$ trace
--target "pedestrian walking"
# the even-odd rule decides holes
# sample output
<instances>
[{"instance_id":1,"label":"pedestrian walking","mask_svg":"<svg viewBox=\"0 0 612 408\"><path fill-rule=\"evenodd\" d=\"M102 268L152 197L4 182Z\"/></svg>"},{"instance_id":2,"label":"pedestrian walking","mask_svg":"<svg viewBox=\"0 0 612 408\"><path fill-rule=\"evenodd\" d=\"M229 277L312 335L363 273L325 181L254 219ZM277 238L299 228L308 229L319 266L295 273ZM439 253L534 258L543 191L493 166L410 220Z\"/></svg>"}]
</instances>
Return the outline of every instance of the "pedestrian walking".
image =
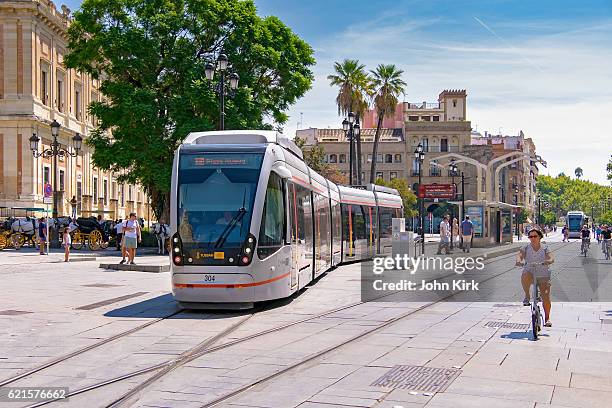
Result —
<instances>
[{"instance_id":1,"label":"pedestrian walking","mask_svg":"<svg viewBox=\"0 0 612 408\"><path fill-rule=\"evenodd\" d=\"M122 245L123 227L122 220L120 217L115 224L116 236L116 249L118 250L122 250Z\"/></svg>"},{"instance_id":2,"label":"pedestrian walking","mask_svg":"<svg viewBox=\"0 0 612 408\"><path fill-rule=\"evenodd\" d=\"M451 253L449 246L451 237L449 220L449 216L446 214L440 224L440 240L437 252L437 255L441 255L442 248L447 255Z\"/></svg>"},{"instance_id":3,"label":"pedestrian walking","mask_svg":"<svg viewBox=\"0 0 612 408\"><path fill-rule=\"evenodd\" d=\"M71 238L70 234L69 227L64 227L62 232L63 236L63 242L65 253L65 258L64 262L69 262L70 251L71 243Z\"/></svg>"},{"instance_id":4,"label":"pedestrian walking","mask_svg":"<svg viewBox=\"0 0 612 408\"><path fill-rule=\"evenodd\" d=\"M458 238L460 234L458 221L457 218L453 218L452 233L452 238L453 246L456 245L458 245Z\"/></svg>"},{"instance_id":5,"label":"pedestrian walking","mask_svg":"<svg viewBox=\"0 0 612 408\"><path fill-rule=\"evenodd\" d=\"M45 248L47 237L47 232L46 221L45 217L41 217L39 220L38 228L38 232L40 249L39 254L41 255L45 255Z\"/></svg>"},{"instance_id":6,"label":"pedestrian walking","mask_svg":"<svg viewBox=\"0 0 612 408\"><path fill-rule=\"evenodd\" d=\"M464 220L461 224L461 238L463 243L462 248L463 252L469 253L470 251L474 228L473 229L473 224L470 220L469 215L466 215Z\"/></svg>"},{"instance_id":7,"label":"pedestrian walking","mask_svg":"<svg viewBox=\"0 0 612 408\"><path fill-rule=\"evenodd\" d=\"M136 255L136 251L138 242L141 242L141 229L135 213L131 213L129 219L124 223L123 230L123 238L127 252L128 256L128 260L127 264L135 265L134 259Z\"/></svg>"}]
</instances>

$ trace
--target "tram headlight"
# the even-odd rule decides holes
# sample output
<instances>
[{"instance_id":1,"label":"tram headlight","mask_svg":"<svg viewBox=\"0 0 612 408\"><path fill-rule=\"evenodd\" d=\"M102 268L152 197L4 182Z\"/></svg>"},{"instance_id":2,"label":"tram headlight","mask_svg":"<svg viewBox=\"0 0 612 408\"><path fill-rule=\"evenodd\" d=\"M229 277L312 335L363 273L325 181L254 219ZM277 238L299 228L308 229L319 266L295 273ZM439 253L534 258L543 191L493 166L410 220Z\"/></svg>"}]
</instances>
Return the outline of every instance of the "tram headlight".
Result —
<instances>
[{"instance_id":1,"label":"tram headlight","mask_svg":"<svg viewBox=\"0 0 612 408\"><path fill-rule=\"evenodd\" d=\"M239 263L244 266L249 265L252 259L256 243L255 237L251 234L249 234L243 245L242 251L242 255L239 259Z\"/></svg>"},{"instance_id":2,"label":"tram headlight","mask_svg":"<svg viewBox=\"0 0 612 408\"><path fill-rule=\"evenodd\" d=\"M178 231L172 238L173 246L173 250L174 256L172 257L174 264L178 266L182 266L183 264L182 242L178 233Z\"/></svg>"}]
</instances>

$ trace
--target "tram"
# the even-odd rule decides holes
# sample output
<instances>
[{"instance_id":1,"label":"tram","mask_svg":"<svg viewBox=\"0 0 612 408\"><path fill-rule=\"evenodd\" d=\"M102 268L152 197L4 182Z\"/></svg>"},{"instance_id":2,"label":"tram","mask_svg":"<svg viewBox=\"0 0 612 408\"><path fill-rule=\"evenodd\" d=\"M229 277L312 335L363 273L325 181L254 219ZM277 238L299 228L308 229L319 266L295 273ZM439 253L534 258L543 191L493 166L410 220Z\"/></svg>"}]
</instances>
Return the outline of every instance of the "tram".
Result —
<instances>
[{"instance_id":1,"label":"tram","mask_svg":"<svg viewBox=\"0 0 612 408\"><path fill-rule=\"evenodd\" d=\"M583 226L588 223L588 219L583 211L570 211L567 213L566 220L567 226L569 230L569 238L580 238L580 232Z\"/></svg>"},{"instance_id":2,"label":"tram","mask_svg":"<svg viewBox=\"0 0 612 408\"><path fill-rule=\"evenodd\" d=\"M391 252L392 217L402 217L402 200L396 190L378 186L362 189L336 185L315 172L305 164L301 150L289 139L274 131L243 131L191 132L177 150L174 157L171 187L171 270L173 295L183 308L250 308L256 302L288 297L325 272L340 264L372 258L376 254Z\"/></svg>"}]
</instances>

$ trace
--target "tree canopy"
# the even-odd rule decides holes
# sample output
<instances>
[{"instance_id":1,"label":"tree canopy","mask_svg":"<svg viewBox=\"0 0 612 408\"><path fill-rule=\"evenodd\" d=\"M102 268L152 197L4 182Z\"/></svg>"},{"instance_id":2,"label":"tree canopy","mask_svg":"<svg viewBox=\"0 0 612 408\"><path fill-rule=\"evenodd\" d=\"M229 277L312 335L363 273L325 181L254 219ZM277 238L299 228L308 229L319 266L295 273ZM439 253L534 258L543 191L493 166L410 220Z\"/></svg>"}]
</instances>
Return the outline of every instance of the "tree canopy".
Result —
<instances>
[{"instance_id":1,"label":"tree canopy","mask_svg":"<svg viewBox=\"0 0 612 408\"><path fill-rule=\"evenodd\" d=\"M98 125L86 142L94 148L93 161L95 166L122 174L121 180L141 184L151 197L155 214L158 218L166 213L173 155L174 151L189 132L215 129L219 120L219 97L204 77L204 68L207 62L214 62L220 53L226 54L240 81L235 97L226 99L226 129L269 129L280 126L288 120L286 110L311 87L313 76L310 68L314 63L312 48L275 17L259 18L253 0L84 0L69 28L69 52L65 60L66 66L100 79L103 100L89 105L89 112L98 120Z\"/></svg>"},{"instance_id":2,"label":"tree canopy","mask_svg":"<svg viewBox=\"0 0 612 408\"><path fill-rule=\"evenodd\" d=\"M378 178L375 184L392 188L397 189L402 199L404 208L404 217L409 218L413 217L417 215L416 204L417 206L417 197L408 186L407 181L404 179L396 178L386 182L383 178Z\"/></svg>"},{"instance_id":3,"label":"tree canopy","mask_svg":"<svg viewBox=\"0 0 612 408\"><path fill-rule=\"evenodd\" d=\"M556 177L540 175L537 179L537 190L541 195L543 200L549 203L551 207L547 210L542 206L542 214L545 220L550 221L551 217L550 213L557 217L564 216L567 212L572 210L583 211L590 217L593 212L596 222L599 215L603 215L606 210L610 208L609 198L612 197L612 187L600 185L586 180L573 179L563 174Z\"/></svg>"}]
</instances>

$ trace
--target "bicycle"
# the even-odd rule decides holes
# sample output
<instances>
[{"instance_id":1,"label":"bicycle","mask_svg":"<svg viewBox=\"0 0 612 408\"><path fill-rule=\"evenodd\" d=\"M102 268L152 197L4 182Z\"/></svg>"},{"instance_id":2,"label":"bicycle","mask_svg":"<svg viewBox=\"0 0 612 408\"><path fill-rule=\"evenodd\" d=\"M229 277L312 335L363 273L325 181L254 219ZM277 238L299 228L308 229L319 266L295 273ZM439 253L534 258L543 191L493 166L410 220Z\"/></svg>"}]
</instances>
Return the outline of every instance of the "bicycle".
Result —
<instances>
[{"instance_id":1,"label":"bicycle","mask_svg":"<svg viewBox=\"0 0 612 408\"><path fill-rule=\"evenodd\" d=\"M590 246L590 238L582 238L581 251L581 255L584 255L585 258L587 255L588 250Z\"/></svg>"},{"instance_id":2,"label":"bicycle","mask_svg":"<svg viewBox=\"0 0 612 408\"><path fill-rule=\"evenodd\" d=\"M530 291L531 297L530 301L531 311L531 318L532 332L533 340L538 340L539 333L542 331L542 312L539 304L542 300L539 294L538 290L537 279L534 272L536 267L541 266L548 265L544 262L537 262L533 263L527 263L527 272L531 274L533 278L532 286ZM517 262L517 266L523 266L523 265Z\"/></svg>"}]
</instances>

